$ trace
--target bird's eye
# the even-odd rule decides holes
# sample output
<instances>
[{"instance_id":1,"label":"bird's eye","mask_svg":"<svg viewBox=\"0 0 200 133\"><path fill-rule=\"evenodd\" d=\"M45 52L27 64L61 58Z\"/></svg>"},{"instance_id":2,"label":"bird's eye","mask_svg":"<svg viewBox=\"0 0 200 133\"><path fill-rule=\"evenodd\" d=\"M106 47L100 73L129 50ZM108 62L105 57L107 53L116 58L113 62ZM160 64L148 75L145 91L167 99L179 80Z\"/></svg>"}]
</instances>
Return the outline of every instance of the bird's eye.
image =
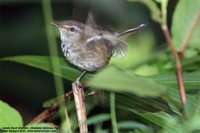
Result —
<instances>
[{"instance_id":1,"label":"bird's eye","mask_svg":"<svg viewBox=\"0 0 200 133\"><path fill-rule=\"evenodd\" d=\"M70 30L72 32L76 31L75 30L75 28L71 27Z\"/></svg>"}]
</instances>

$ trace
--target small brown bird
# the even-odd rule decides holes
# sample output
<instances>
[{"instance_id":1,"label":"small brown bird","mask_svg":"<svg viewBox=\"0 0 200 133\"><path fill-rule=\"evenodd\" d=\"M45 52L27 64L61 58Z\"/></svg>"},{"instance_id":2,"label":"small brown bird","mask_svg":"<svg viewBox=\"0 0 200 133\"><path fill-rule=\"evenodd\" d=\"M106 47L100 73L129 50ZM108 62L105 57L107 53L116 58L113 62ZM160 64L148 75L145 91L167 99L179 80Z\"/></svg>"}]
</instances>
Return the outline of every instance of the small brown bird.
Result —
<instances>
[{"instance_id":1,"label":"small brown bird","mask_svg":"<svg viewBox=\"0 0 200 133\"><path fill-rule=\"evenodd\" d=\"M84 132L84 133L88 132L87 126L88 125L84 124L87 120L86 113L86 109L84 101L84 89L78 86L81 86L80 79L85 73L86 71L93 72L100 70L108 64L110 59L112 55L119 57L121 57L125 56L127 49L127 44L120 39L119 36L122 36L131 33L140 29L140 28L145 26L144 24L137 27L120 33L116 33L114 34L105 30L103 30L95 26L96 27L90 26L76 21L68 20L70 21L66 21L58 23L51 23L54 25L59 29L61 38L61 47L64 54L64 55L69 62L76 66L80 69L84 71L76 80L76 81L72 83L72 88L74 96L78 120L79 122L80 132Z\"/></svg>"},{"instance_id":2,"label":"small brown bird","mask_svg":"<svg viewBox=\"0 0 200 133\"><path fill-rule=\"evenodd\" d=\"M61 38L61 47L64 54L64 55L68 61L79 68L79 69L90 72L94 72L99 70L106 66L108 64L111 57L113 55L117 57L121 57L125 56L127 49L127 44L118 37L125 35L129 33L133 33L137 31L143 27L147 25L143 24L135 28L119 33L112 33L105 30L103 30L99 28L90 26L76 21L70 20L67 21L61 22L60 23L56 22L52 23L54 25L59 29Z\"/></svg>"}]
</instances>

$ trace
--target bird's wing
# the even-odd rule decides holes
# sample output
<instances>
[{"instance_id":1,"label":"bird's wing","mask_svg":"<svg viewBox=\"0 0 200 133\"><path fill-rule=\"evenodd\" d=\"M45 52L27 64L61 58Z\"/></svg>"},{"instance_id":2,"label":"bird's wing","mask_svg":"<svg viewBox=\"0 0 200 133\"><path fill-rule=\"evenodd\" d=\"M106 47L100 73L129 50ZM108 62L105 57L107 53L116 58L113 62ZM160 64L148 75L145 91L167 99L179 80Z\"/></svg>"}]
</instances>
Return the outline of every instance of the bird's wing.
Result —
<instances>
[{"instance_id":1,"label":"bird's wing","mask_svg":"<svg viewBox=\"0 0 200 133\"><path fill-rule=\"evenodd\" d=\"M100 35L95 35L88 38L86 41L88 44L97 44L108 43L106 44L110 46L112 50L112 54L116 57L119 57L120 58L125 56L127 52L127 44L121 40L111 34L98 34Z\"/></svg>"},{"instance_id":2,"label":"bird's wing","mask_svg":"<svg viewBox=\"0 0 200 133\"><path fill-rule=\"evenodd\" d=\"M139 26L133 28L120 32L114 33L115 36L120 38L127 37L128 36L136 33L140 30L146 27L147 27L150 22L146 23L144 23L139 25Z\"/></svg>"}]
</instances>

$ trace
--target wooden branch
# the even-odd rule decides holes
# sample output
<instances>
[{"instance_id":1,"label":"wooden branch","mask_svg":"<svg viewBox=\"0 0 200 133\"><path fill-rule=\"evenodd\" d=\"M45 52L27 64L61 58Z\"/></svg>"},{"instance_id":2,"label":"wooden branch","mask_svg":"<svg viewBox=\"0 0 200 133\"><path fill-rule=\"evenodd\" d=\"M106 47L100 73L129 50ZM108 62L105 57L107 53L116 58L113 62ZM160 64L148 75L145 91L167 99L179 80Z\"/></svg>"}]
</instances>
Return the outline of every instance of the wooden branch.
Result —
<instances>
[{"instance_id":1,"label":"wooden branch","mask_svg":"<svg viewBox=\"0 0 200 133\"><path fill-rule=\"evenodd\" d=\"M70 102L71 97L74 95L74 99L77 113L77 115L79 123L80 133L87 133L88 131L86 121L87 119L86 114L85 99L84 92L83 88L88 86L88 84L86 83L82 83L82 84L78 81L76 79L76 81L72 83L72 91L67 92L67 93L59 98L59 100L54 103L49 107L46 109L41 113L34 118L29 124L36 124L41 122L47 119L53 115L60 110L61 106L62 105L66 102L64 101ZM95 93L96 92L92 91L88 93L87 92L86 96L94 95Z\"/></svg>"},{"instance_id":2,"label":"wooden branch","mask_svg":"<svg viewBox=\"0 0 200 133\"><path fill-rule=\"evenodd\" d=\"M86 124L87 118L87 116L85 103L85 99L83 86L81 84L79 80L76 80L76 81L72 83L72 87L74 98L76 109L77 116L78 120L80 133L88 133L87 122Z\"/></svg>"},{"instance_id":3,"label":"wooden branch","mask_svg":"<svg viewBox=\"0 0 200 133\"><path fill-rule=\"evenodd\" d=\"M70 102L70 99L72 95L72 91L69 91L69 92L62 96L60 100L56 102L46 109L41 113L34 118L29 124L36 124L41 122L52 116L54 114L59 111L61 105L64 104L64 103L67 99L67 102Z\"/></svg>"},{"instance_id":4,"label":"wooden branch","mask_svg":"<svg viewBox=\"0 0 200 133\"><path fill-rule=\"evenodd\" d=\"M66 101L69 102L70 102L73 93L72 90L68 92L64 95L59 98L59 100L54 103L49 107L42 112L38 115L30 122L28 123L31 124L36 124L41 122L47 119L53 115L57 112L59 111L61 105L65 103ZM88 86L87 83L82 83L82 86L83 88ZM87 96L95 94L93 91L89 93L85 96Z\"/></svg>"}]
</instances>

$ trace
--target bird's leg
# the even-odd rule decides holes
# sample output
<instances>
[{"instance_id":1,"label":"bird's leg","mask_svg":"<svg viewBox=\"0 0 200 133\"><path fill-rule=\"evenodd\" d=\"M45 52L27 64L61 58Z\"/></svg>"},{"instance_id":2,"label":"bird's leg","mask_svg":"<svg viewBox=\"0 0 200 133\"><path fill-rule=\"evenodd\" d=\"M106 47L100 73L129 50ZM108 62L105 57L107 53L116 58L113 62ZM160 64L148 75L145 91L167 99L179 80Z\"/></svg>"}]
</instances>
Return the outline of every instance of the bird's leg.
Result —
<instances>
[{"instance_id":1,"label":"bird's leg","mask_svg":"<svg viewBox=\"0 0 200 133\"><path fill-rule=\"evenodd\" d=\"M72 83L72 86L77 86L78 88L82 88L83 87L81 83L80 82L81 78L85 75L86 71L83 71L79 77ZM75 93L76 93L76 92L75 91Z\"/></svg>"},{"instance_id":2,"label":"bird's leg","mask_svg":"<svg viewBox=\"0 0 200 133\"><path fill-rule=\"evenodd\" d=\"M86 71L83 71L80 76L76 79L76 83L78 80L80 83L80 79L85 75Z\"/></svg>"},{"instance_id":3,"label":"bird's leg","mask_svg":"<svg viewBox=\"0 0 200 133\"><path fill-rule=\"evenodd\" d=\"M83 71L81 74L73 83L74 84L79 87L82 87L82 84L80 82L81 78L85 75L86 71Z\"/></svg>"}]
</instances>

